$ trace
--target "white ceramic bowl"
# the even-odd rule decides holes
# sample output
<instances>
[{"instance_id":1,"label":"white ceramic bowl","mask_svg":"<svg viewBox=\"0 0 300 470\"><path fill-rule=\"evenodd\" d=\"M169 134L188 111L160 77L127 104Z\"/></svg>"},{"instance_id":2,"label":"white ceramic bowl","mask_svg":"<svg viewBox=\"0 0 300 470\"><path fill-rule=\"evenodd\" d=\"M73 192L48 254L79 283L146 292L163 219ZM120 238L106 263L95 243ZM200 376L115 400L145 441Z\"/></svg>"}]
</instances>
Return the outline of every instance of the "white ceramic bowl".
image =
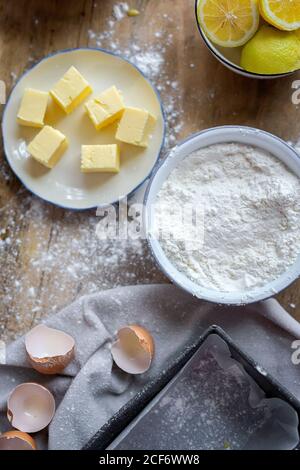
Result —
<instances>
[{"instance_id":1,"label":"white ceramic bowl","mask_svg":"<svg viewBox=\"0 0 300 470\"><path fill-rule=\"evenodd\" d=\"M200 24L198 17L198 8L199 0L195 0L195 12L198 29L201 36L204 42L210 51L216 58L219 61L226 67L232 71L239 74L250 78L267 79L271 79L285 77L295 72L292 72L276 74L262 74L250 72L239 66L239 62L242 48L241 47L235 48L223 48L212 43L203 30Z\"/></svg>"},{"instance_id":2,"label":"white ceramic bowl","mask_svg":"<svg viewBox=\"0 0 300 470\"><path fill-rule=\"evenodd\" d=\"M276 279L262 287L245 292L225 293L203 287L192 281L171 264L164 252L159 242L154 235L154 206L156 197L164 182L172 171L186 156L200 148L219 143L234 142L255 146L269 152L286 164L288 168L300 178L300 158L296 151L281 139L267 132L253 128L238 126L223 126L205 130L188 138L177 145L156 170L151 179L145 195L144 222L145 232L152 252L159 266L170 280L183 289L201 299L217 303L234 305L251 303L266 299L273 296L287 287L300 276L300 254L295 264L286 272Z\"/></svg>"}]
</instances>

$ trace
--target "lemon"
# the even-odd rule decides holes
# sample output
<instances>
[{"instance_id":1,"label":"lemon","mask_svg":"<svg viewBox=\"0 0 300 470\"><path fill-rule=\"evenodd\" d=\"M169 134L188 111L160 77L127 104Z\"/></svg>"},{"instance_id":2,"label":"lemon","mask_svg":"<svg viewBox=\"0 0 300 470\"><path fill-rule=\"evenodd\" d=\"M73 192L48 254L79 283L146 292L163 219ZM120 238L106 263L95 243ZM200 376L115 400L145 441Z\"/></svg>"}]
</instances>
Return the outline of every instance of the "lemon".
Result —
<instances>
[{"instance_id":1,"label":"lemon","mask_svg":"<svg viewBox=\"0 0 300 470\"><path fill-rule=\"evenodd\" d=\"M256 34L243 48L241 58L241 67L250 72L262 74L277 74L290 72L300 68L300 41L298 36L293 32L287 32L278 30L270 26L263 25Z\"/></svg>"},{"instance_id":2,"label":"lemon","mask_svg":"<svg viewBox=\"0 0 300 470\"><path fill-rule=\"evenodd\" d=\"M261 14L266 21L279 29L288 31L292 31L300 28L300 0L259 0L259 7Z\"/></svg>"},{"instance_id":3,"label":"lemon","mask_svg":"<svg viewBox=\"0 0 300 470\"><path fill-rule=\"evenodd\" d=\"M257 31L259 24L259 13L258 0L199 0L198 4L197 13L199 22L202 28L210 40L216 44L225 47L236 47L244 45Z\"/></svg>"}]
</instances>

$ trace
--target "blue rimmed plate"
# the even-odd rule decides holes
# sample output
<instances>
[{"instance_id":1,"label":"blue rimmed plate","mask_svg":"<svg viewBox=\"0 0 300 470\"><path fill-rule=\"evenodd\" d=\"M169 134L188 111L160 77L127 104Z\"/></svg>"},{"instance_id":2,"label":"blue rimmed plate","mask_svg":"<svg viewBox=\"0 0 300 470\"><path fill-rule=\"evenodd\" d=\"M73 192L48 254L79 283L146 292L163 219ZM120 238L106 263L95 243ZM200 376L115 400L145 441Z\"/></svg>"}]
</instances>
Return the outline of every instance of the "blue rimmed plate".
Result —
<instances>
[{"instance_id":1,"label":"blue rimmed plate","mask_svg":"<svg viewBox=\"0 0 300 470\"><path fill-rule=\"evenodd\" d=\"M59 206L70 209L85 209L112 204L136 190L148 177L158 159L164 141L165 127L163 110L158 93L139 69L122 57L100 49L83 48L58 52L43 59L21 77L11 94L5 108L2 125L4 148L9 165L17 176L30 191L45 200ZM49 104L45 122L57 128L67 136L70 146L54 169L48 170L32 159L26 152L26 146L39 130L18 125L16 118L21 99L25 88L29 87L48 91L71 65L75 66L90 83L95 95L113 85L122 90L126 105L144 108L157 116L157 123L148 147L145 149L121 143L121 170L119 174L84 174L80 172L80 153L82 144L104 144L115 143L116 124L109 126L98 133L85 113L82 104L71 115L65 115L53 102Z\"/></svg>"}]
</instances>

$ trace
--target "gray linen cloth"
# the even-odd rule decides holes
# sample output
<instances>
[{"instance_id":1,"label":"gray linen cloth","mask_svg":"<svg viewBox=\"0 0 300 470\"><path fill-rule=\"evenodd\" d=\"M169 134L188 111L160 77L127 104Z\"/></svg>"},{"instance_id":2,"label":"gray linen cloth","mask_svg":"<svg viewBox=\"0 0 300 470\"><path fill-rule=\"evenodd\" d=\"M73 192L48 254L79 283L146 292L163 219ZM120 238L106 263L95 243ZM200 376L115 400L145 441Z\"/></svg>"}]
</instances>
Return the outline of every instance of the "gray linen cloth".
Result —
<instances>
[{"instance_id":1,"label":"gray linen cloth","mask_svg":"<svg viewBox=\"0 0 300 470\"><path fill-rule=\"evenodd\" d=\"M246 307L224 307L206 303L196 299L172 285L147 285L143 286L122 287L98 293L94 295L82 297L56 315L48 318L44 324L66 331L76 339L76 358L65 370L64 375L54 376L41 375L30 368L25 355L24 338L19 339L8 346L6 364L0 366L0 431L8 430L10 426L6 418L6 402L8 394L19 383L33 381L43 384L52 391L56 400L57 410L48 432L37 433L38 448L60 449L80 449L108 419L142 388L149 380L157 375L186 346L195 341L208 326L216 324L224 328L244 351L251 355L254 359L300 399L300 366L293 365L291 358L293 352L291 345L293 340L300 337L300 325L287 314L274 299ZM155 339L156 351L152 367L147 373L139 376L128 376L113 365L110 350L111 341L117 329L131 323L139 323L151 331Z\"/></svg>"}]
</instances>

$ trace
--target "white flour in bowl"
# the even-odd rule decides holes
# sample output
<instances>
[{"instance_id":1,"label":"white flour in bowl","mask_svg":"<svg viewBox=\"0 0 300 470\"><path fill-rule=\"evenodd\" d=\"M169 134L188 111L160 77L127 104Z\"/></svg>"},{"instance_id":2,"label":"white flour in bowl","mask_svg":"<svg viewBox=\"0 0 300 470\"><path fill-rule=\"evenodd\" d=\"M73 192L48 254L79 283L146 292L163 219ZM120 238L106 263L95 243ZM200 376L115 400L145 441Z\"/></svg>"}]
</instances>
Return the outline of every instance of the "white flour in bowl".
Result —
<instances>
[{"instance_id":1,"label":"white flour in bowl","mask_svg":"<svg viewBox=\"0 0 300 470\"><path fill-rule=\"evenodd\" d=\"M235 143L224 143L210 146L199 150L186 157L171 173L158 194L155 212L155 223L157 228L165 228L160 234L161 246L172 264L189 278L201 286L224 292L234 292L247 291L264 285L280 276L295 262L300 252L300 179L295 175L277 158L258 148ZM195 208L202 208L203 218L191 227L192 241L187 241L183 233L184 226L177 217L176 210L186 205Z\"/></svg>"}]
</instances>

